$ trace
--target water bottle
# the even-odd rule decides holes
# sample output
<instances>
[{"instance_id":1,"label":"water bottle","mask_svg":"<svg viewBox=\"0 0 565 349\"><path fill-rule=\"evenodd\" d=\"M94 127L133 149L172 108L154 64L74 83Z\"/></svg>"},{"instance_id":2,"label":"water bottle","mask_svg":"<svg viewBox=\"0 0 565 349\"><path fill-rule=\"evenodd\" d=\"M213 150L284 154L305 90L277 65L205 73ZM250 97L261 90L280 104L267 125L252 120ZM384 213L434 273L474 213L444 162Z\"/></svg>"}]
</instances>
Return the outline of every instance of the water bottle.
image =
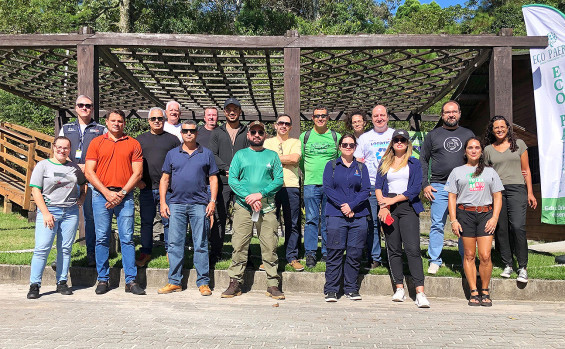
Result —
<instances>
[{"instance_id":1,"label":"water bottle","mask_svg":"<svg viewBox=\"0 0 565 349\"><path fill-rule=\"evenodd\" d=\"M260 212L258 211L253 211L251 219L252 219L252 222L257 222L259 218L260 214Z\"/></svg>"}]
</instances>

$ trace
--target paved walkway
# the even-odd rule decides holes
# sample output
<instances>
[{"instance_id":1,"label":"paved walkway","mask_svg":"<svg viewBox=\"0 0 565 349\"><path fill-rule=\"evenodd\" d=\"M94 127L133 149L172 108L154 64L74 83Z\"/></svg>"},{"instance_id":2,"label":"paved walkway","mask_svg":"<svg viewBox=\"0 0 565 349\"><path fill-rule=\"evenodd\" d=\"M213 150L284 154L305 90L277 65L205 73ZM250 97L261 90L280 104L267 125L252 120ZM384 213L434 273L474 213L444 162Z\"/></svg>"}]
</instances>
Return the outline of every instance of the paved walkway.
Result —
<instances>
[{"instance_id":1,"label":"paved walkway","mask_svg":"<svg viewBox=\"0 0 565 349\"><path fill-rule=\"evenodd\" d=\"M259 292L251 292L232 299L220 299L218 290L210 297L201 297L195 289L167 295L158 295L155 289L149 288L147 296L136 296L124 293L121 287L101 296L95 295L94 288L77 289L74 296L64 296L54 293L54 286L46 285L42 288L42 297L37 300L26 300L27 287L22 285L0 284L0 348L24 347L39 348L88 348L100 346L106 348L179 348L241 348L258 347L281 348L320 348L385 347L389 348L474 347L507 348L514 347L565 348L565 303L543 303L495 300L493 308L469 307L464 301L451 299L431 299L432 309L418 309L411 301L392 303L389 297L371 296L357 302L342 298L336 303L325 303L321 295L313 294L287 293L287 300L277 302Z\"/></svg>"}]
</instances>

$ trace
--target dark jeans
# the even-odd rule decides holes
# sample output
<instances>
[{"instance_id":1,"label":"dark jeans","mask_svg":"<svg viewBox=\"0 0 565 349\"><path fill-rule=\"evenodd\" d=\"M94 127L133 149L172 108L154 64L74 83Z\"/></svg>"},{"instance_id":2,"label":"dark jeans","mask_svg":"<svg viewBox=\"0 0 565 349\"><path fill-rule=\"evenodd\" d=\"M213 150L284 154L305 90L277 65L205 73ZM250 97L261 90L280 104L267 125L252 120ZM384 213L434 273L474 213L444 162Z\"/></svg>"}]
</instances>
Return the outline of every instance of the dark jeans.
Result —
<instances>
[{"instance_id":1,"label":"dark jeans","mask_svg":"<svg viewBox=\"0 0 565 349\"><path fill-rule=\"evenodd\" d=\"M344 293L358 292L359 288L357 281L361 263L362 254L366 243L368 222L366 217L351 218L326 216L327 228L327 260L326 265L324 293L333 292L338 293L342 276L344 280ZM344 262L344 252L346 253Z\"/></svg>"},{"instance_id":2,"label":"dark jeans","mask_svg":"<svg viewBox=\"0 0 565 349\"><path fill-rule=\"evenodd\" d=\"M517 185L504 185L505 190L502 193L502 206L495 235L501 256L502 262L507 266L511 266L513 261L512 254L515 253L519 268L526 268L528 263L528 247L525 227L526 221L527 199L527 190L526 185Z\"/></svg>"},{"instance_id":3,"label":"dark jeans","mask_svg":"<svg viewBox=\"0 0 565 349\"><path fill-rule=\"evenodd\" d=\"M369 199L372 222L369 222L368 231L367 242L367 246L366 246L369 263L374 262L382 262L381 251L380 224L378 217L379 205L375 193L375 187L371 186L370 194Z\"/></svg>"},{"instance_id":4,"label":"dark jeans","mask_svg":"<svg viewBox=\"0 0 565 349\"><path fill-rule=\"evenodd\" d=\"M277 192L275 199L277 208L282 207L284 223L285 243L286 258L289 263L298 259L298 249L300 241L300 188L284 187Z\"/></svg>"},{"instance_id":5,"label":"dark jeans","mask_svg":"<svg viewBox=\"0 0 565 349\"><path fill-rule=\"evenodd\" d=\"M420 238L419 217L415 212L413 208L408 201L403 201L391 207L391 215L394 219L393 224L389 226L383 223L382 225L385 236L388 258L390 269L394 284L403 284L404 279L402 255L404 244L404 251L406 254L410 273L416 287L424 285L424 277L422 259L420 253Z\"/></svg>"},{"instance_id":6,"label":"dark jeans","mask_svg":"<svg viewBox=\"0 0 565 349\"><path fill-rule=\"evenodd\" d=\"M210 231L210 259L213 261L217 261L221 259L222 251L223 247L227 221L229 204L233 197L233 193L228 183L227 177L222 176L218 178L218 187L217 202L215 216L215 221Z\"/></svg>"},{"instance_id":7,"label":"dark jeans","mask_svg":"<svg viewBox=\"0 0 565 349\"><path fill-rule=\"evenodd\" d=\"M160 205L159 189L143 188L140 192L139 196L140 214L141 225L140 229L141 241L140 253L151 254L153 245L153 225L156 214L156 210ZM169 219L161 217L164 233L165 247L166 251L168 247L168 241ZM167 192L166 199L168 205L171 193Z\"/></svg>"}]
</instances>

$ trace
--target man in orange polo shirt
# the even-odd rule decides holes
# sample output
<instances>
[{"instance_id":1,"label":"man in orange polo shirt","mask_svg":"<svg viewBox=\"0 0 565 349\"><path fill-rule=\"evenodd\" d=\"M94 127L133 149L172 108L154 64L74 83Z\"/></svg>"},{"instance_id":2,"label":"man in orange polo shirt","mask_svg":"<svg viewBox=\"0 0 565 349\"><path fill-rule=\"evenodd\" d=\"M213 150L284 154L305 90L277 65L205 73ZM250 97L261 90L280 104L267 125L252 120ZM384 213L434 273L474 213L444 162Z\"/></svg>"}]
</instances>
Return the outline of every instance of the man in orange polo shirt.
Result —
<instances>
[{"instance_id":1,"label":"man in orange polo shirt","mask_svg":"<svg viewBox=\"0 0 565 349\"><path fill-rule=\"evenodd\" d=\"M86 155L85 174L87 179L94 187L92 198L93 213L96 218L95 230L96 234L95 256L98 275L98 284L95 290L96 294L103 294L109 291L109 250L112 216L116 216L122 255L122 262L126 281L125 291L142 296L146 292L136 283L137 269L135 263L135 246L133 240L134 216L134 209L133 190L142 176L143 168L142 149L138 141L124 134L125 118L124 112L120 110L111 110L106 120L107 133L92 140Z\"/></svg>"}]
</instances>

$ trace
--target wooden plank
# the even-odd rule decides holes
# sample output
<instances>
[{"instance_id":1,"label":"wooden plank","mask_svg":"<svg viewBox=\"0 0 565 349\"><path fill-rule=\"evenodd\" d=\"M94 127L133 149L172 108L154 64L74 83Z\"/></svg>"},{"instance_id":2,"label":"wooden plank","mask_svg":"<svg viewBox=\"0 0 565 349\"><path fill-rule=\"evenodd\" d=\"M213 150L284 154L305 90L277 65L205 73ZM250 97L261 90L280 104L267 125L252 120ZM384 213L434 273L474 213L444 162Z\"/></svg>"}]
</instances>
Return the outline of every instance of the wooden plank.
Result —
<instances>
[{"instance_id":1,"label":"wooden plank","mask_svg":"<svg viewBox=\"0 0 565 349\"><path fill-rule=\"evenodd\" d=\"M0 156L2 156L4 160L5 161L9 161L22 167L26 168L27 166L27 161L25 161L10 154L4 153L2 154L0 154Z\"/></svg>"},{"instance_id":2,"label":"wooden plank","mask_svg":"<svg viewBox=\"0 0 565 349\"><path fill-rule=\"evenodd\" d=\"M284 48L284 110L286 114L290 115L294 127L290 130L290 137L299 138L301 132L300 119L301 114L300 111L301 104L300 93L300 56L301 48Z\"/></svg>"},{"instance_id":3,"label":"wooden plank","mask_svg":"<svg viewBox=\"0 0 565 349\"><path fill-rule=\"evenodd\" d=\"M27 144L35 142L36 141L32 138L27 137L19 133L4 127L0 126L0 133L2 133L8 138L12 139L16 141L20 141Z\"/></svg>"},{"instance_id":4,"label":"wooden plank","mask_svg":"<svg viewBox=\"0 0 565 349\"><path fill-rule=\"evenodd\" d=\"M23 180L27 179L26 178L26 175L19 172L15 170L6 164L2 164L1 166L0 164L0 169L1 169L14 175L18 177Z\"/></svg>"},{"instance_id":5,"label":"wooden plank","mask_svg":"<svg viewBox=\"0 0 565 349\"><path fill-rule=\"evenodd\" d=\"M68 34L6 34L0 35L0 48L42 48L55 47L59 48L74 47L93 34L84 35L73 33Z\"/></svg>"},{"instance_id":6,"label":"wooden plank","mask_svg":"<svg viewBox=\"0 0 565 349\"><path fill-rule=\"evenodd\" d=\"M29 186L31 178L32 173L35 166L34 156L35 152L35 143L31 143L28 152L28 158L26 172L24 192L23 203L22 208L26 210L30 209L31 197L31 187Z\"/></svg>"},{"instance_id":7,"label":"wooden plank","mask_svg":"<svg viewBox=\"0 0 565 349\"><path fill-rule=\"evenodd\" d=\"M34 138L40 139L50 143L52 143L54 139L54 137L37 131L31 129L23 126L7 122L3 122L5 123L2 123L4 127L12 129L31 136Z\"/></svg>"},{"instance_id":8,"label":"wooden plank","mask_svg":"<svg viewBox=\"0 0 565 349\"><path fill-rule=\"evenodd\" d=\"M27 150L21 148L9 142L4 139L0 139L0 145L7 148L20 154L25 155L27 154ZM4 151L0 153L0 154L4 154L5 153Z\"/></svg>"},{"instance_id":9,"label":"wooden plank","mask_svg":"<svg viewBox=\"0 0 565 349\"><path fill-rule=\"evenodd\" d=\"M99 64L98 49L93 45L78 44L77 47L77 71L78 75L77 80L77 95L85 95L92 99L93 103L93 107L92 112L95 120L98 121L99 103Z\"/></svg>"},{"instance_id":10,"label":"wooden plank","mask_svg":"<svg viewBox=\"0 0 565 349\"><path fill-rule=\"evenodd\" d=\"M495 47L492 52L489 69L489 95L490 117L497 115L503 115L512 125L513 121L512 88L512 47Z\"/></svg>"}]
</instances>

